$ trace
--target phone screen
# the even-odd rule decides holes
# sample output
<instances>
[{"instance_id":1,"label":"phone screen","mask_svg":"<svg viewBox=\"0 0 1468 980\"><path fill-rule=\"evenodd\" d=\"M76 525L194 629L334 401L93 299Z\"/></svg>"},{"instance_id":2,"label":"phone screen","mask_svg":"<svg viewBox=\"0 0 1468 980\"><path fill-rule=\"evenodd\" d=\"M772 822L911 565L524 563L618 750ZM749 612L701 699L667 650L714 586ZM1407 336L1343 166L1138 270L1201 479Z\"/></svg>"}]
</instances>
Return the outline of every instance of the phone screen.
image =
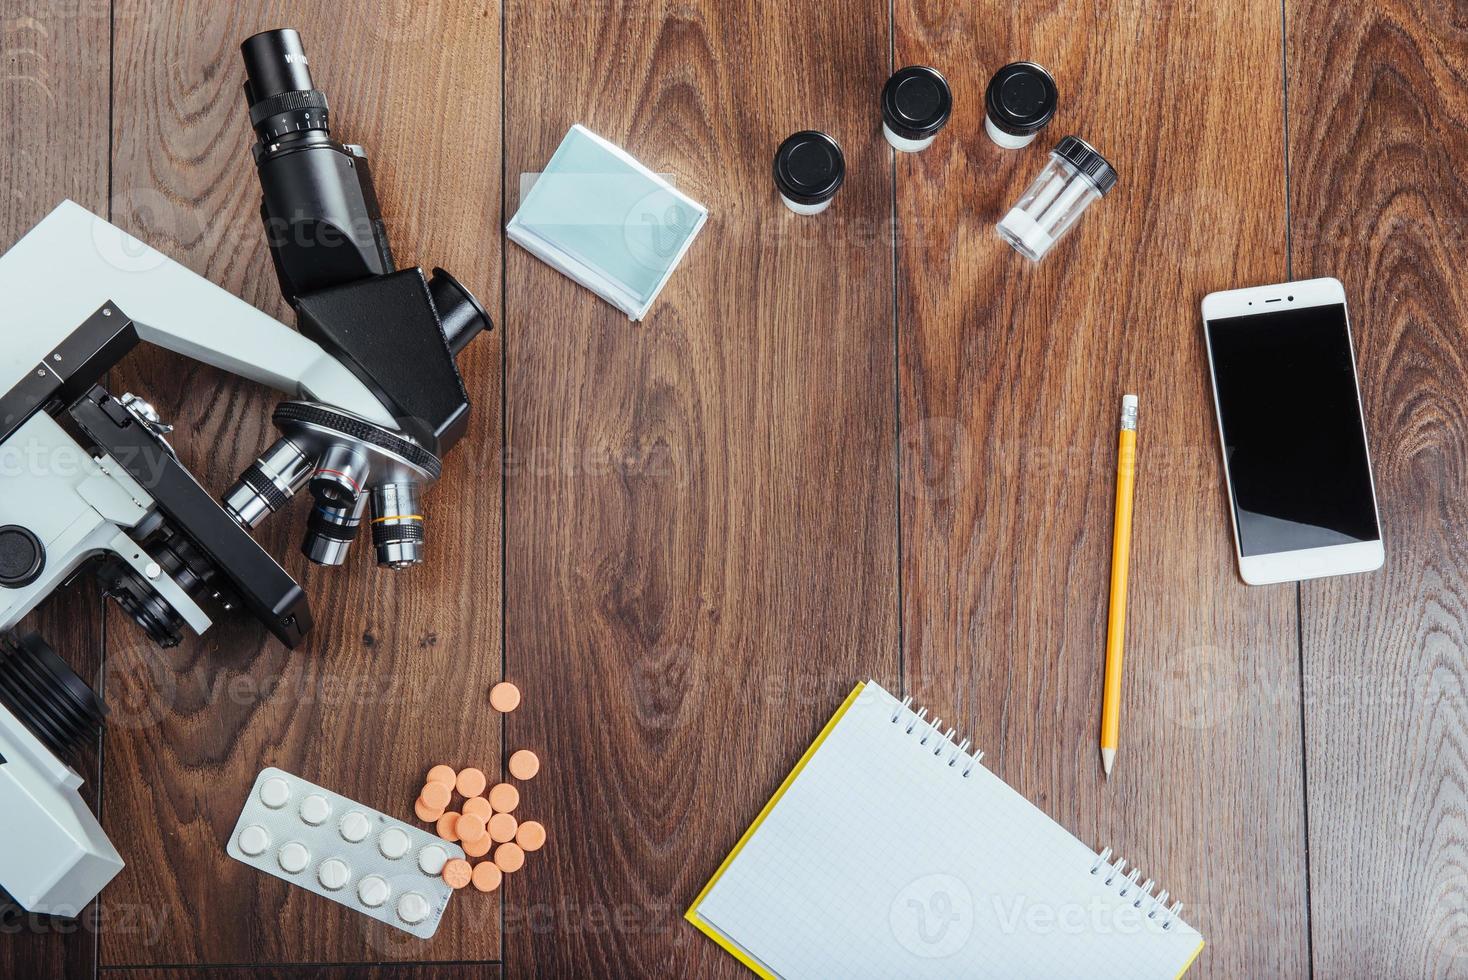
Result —
<instances>
[{"instance_id":1,"label":"phone screen","mask_svg":"<svg viewBox=\"0 0 1468 980\"><path fill-rule=\"evenodd\" d=\"M1224 446L1242 555L1247 557L1380 539L1345 306L1323 305L1211 320L1208 331Z\"/></svg>"}]
</instances>

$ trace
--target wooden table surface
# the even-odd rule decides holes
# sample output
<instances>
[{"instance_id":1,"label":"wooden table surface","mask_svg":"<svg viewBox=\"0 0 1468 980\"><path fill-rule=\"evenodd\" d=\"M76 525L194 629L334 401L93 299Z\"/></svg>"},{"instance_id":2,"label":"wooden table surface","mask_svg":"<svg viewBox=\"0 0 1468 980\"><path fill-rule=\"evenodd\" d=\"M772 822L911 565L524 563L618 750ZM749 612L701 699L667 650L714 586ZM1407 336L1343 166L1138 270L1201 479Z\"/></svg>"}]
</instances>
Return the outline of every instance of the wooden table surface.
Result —
<instances>
[{"instance_id":1,"label":"wooden table surface","mask_svg":"<svg viewBox=\"0 0 1468 980\"><path fill-rule=\"evenodd\" d=\"M856 679L911 694L986 749L986 764L1091 846L1111 845L1166 885L1209 941L1193 976L1468 977L1468 503L1468 365L1462 330L1468 311L1468 6L1392 0L1124 0L1114 3L917 0L506 0L229 3L188 0L4 0L0 230L6 245L69 196L270 313L288 320L262 240L237 44L257 29L297 26L341 137L367 146L399 261L447 267L481 296L498 325L462 362L476 410L471 430L430 495L428 562L402 575L375 569L360 545L348 569L312 569L296 551L305 510L275 517L259 537L306 586L319 622L304 650L289 652L244 620L162 652L84 582L47 608L38 625L113 706L106 737L84 763L87 796L129 864L80 923L0 915L0 977L188 977L739 976L737 964L680 920L682 911ZM1234 570L1198 314L1201 296L1220 288L1329 275L1343 279L1350 299L1389 560L1378 574L1295 586L1245 588ZM545 759L521 807L548 825L552 842L495 896L460 895L435 940L420 943L227 859L223 848L254 774L272 764L404 816L429 764L478 764L493 773L521 746ZM646 321L636 324L504 240L522 172L537 171L576 121L621 145L711 207L710 221ZM1115 162L1122 181L1038 267L999 242L992 224L1043 164L1044 146L1001 152L982 134L982 90L993 69L1023 57L1053 69L1063 101L1050 135L1084 134ZM274 394L169 354L146 352L113 373L111 389L144 393L177 428L182 459L218 492L271 440ZM1116 410L1123 390L1139 391L1143 415L1122 756L1107 783L1097 755ZM938 66L956 90L954 118L931 150L897 158L879 135L878 92L894 65ZM768 174L775 145L807 126L829 130L844 146L850 175L830 212L800 219L779 206ZM486 688L505 675L525 689L525 705L504 720L487 709Z\"/></svg>"}]
</instances>

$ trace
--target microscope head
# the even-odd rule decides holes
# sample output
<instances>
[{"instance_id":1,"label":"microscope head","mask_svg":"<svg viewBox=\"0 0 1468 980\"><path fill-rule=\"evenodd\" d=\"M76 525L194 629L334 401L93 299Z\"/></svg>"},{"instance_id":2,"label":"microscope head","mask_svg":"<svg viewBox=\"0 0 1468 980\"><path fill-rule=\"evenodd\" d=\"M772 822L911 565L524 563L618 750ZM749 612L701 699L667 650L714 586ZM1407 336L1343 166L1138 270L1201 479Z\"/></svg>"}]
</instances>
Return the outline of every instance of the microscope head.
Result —
<instances>
[{"instance_id":1,"label":"microscope head","mask_svg":"<svg viewBox=\"0 0 1468 980\"><path fill-rule=\"evenodd\" d=\"M306 486L315 500L303 552L315 563L340 565L370 506L377 564L399 570L421 562L424 537L422 490L440 474L440 458L464 435L470 402L455 359L474 337L493 325L475 296L441 268L426 276L421 268L397 270L364 149L332 138L327 96L315 87L301 38L290 28L253 35L240 46L247 75L243 91L257 140L252 151L262 189L261 217L282 293L296 310L300 332L345 366L393 414L393 426L385 427L329 404L289 403L279 406L273 418L283 437L246 471L224 500L242 527L252 528Z\"/></svg>"}]
</instances>

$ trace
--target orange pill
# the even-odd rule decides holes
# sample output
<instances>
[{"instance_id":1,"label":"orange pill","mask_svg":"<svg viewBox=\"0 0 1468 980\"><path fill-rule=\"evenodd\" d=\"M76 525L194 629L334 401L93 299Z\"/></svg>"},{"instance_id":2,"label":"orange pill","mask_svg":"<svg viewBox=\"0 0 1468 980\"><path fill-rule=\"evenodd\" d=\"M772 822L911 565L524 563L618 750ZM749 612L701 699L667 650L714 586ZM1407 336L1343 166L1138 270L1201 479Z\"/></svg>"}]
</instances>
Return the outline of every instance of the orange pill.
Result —
<instances>
[{"instance_id":1,"label":"orange pill","mask_svg":"<svg viewBox=\"0 0 1468 980\"><path fill-rule=\"evenodd\" d=\"M516 787L508 783L499 783L488 792L488 801L494 811L504 813L512 812L518 806L520 795Z\"/></svg>"},{"instance_id":2,"label":"orange pill","mask_svg":"<svg viewBox=\"0 0 1468 980\"><path fill-rule=\"evenodd\" d=\"M454 858L445 863L442 872L443 879L451 888L460 889L469 884L472 879L472 867L466 860Z\"/></svg>"},{"instance_id":3,"label":"orange pill","mask_svg":"<svg viewBox=\"0 0 1468 980\"><path fill-rule=\"evenodd\" d=\"M423 787L420 798L428 807L442 810L447 807L452 797L451 788L441 783L431 782Z\"/></svg>"},{"instance_id":4,"label":"orange pill","mask_svg":"<svg viewBox=\"0 0 1468 980\"><path fill-rule=\"evenodd\" d=\"M467 813L458 816L455 828L458 839L465 842L475 841L484 836L486 829L486 823L482 818Z\"/></svg>"},{"instance_id":5,"label":"orange pill","mask_svg":"<svg viewBox=\"0 0 1468 980\"><path fill-rule=\"evenodd\" d=\"M419 820L426 823L435 823L443 814L443 809L429 806L420 798L414 805L415 813Z\"/></svg>"},{"instance_id":6,"label":"orange pill","mask_svg":"<svg viewBox=\"0 0 1468 980\"><path fill-rule=\"evenodd\" d=\"M472 874L472 885L481 892L492 892L498 888L502 879L502 873L499 867L491 861L483 861L474 866Z\"/></svg>"},{"instance_id":7,"label":"orange pill","mask_svg":"<svg viewBox=\"0 0 1468 980\"><path fill-rule=\"evenodd\" d=\"M488 831L492 840L497 843L504 843L514 839L518 825L516 819L508 813L497 813L489 820Z\"/></svg>"},{"instance_id":8,"label":"orange pill","mask_svg":"<svg viewBox=\"0 0 1468 980\"><path fill-rule=\"evenodd\" d=\"M497 684L491 689L489 697L491 705L497 712L508 713L514 710L520 704L521 694L519 690L514 684L507 682L502 682Z\"/></svg>"},{"instance_id":9,"label":"orange pill","mask_svg":"<svg viewBox=\"0 0 1468 980\"><path fill-rule=\"evenodd\" d=\"M456 780L456 772L451 766L440 764L432 767L428 773L424 783L441 783L452 789Z\"/></svg>"},{"instance_id":10,"label":"orange pill","mask_svg":"<svg viewBox=\"0 0 1468 980\"><path fill-rule=\"evenodd\" d=\"M515 835L515 841L524 851L529 852L537 851L544 845L547 835L543 825L535 821L527 821L520 824Z\"/></svg>"},{"instance_id":11,"label":"orange pill","mask_svg":"<svg viewBox=\"0 0 1468 980\"><path fill-rule=\"evenodd\" d=\"M486 821L492 816L494 811L491 801L483 797L476 796L465 801L461 809L462 813L466 815L472 814Z\"/></svg>"},{"instance_id":12,"label":"orange pill","mask_svg":"<svg viewBox=\"0 0 1468 980\"><path fill-rule=\"evenodd\" d=\"M439 837L450 842L458 841L457 824L460 818L460 814L450 811L442 814L436 822L436 831Z\"/></svg>"},{"instance_id":13,"label":"orange pill","mask_svg":"<svg viewBox=\"0 0 1468 980\"><path fill-rule=\"evenodd\" d=\"M464 851L467 856L476 858L483 857L487 854L493 845L490 836L486 833L476 840L465 842L461 845Z\"/></svg>"},{"instance_id":14,"label":"orange pill","mask_svg":"<svg viewBox=\"0 0 1468 980\"><path fill-rule=\"evenodd\" d=\"M467 798L479 796L484 792L487 782L485 775L480 769L470 767L458 772L456 783L457 789L460 794Z\"/></svg>"},{"instance_id":15,"label":"orange pill","mask_svg":"<svg viewBox=\"0 0 1468 980\"><path fill-rule=\"evenodd\" d=\"M508 761L508 767L512 776L521 780L528 780L532 778L538 773L540 766L540 761L534 752L522 749L512 754Z\"/></svg>"},{"instance_id":16,"label":"orange pill","mask_svg":"<svg viewBox=\"0 0 1468 980\"><path fill-rule=\"evenodd\" d=\"M495 850L492 862L497 865L502 872L514 872L523 867L525 859L524 851L514 842L500 844Z\"/></svg>"}]
</instances>

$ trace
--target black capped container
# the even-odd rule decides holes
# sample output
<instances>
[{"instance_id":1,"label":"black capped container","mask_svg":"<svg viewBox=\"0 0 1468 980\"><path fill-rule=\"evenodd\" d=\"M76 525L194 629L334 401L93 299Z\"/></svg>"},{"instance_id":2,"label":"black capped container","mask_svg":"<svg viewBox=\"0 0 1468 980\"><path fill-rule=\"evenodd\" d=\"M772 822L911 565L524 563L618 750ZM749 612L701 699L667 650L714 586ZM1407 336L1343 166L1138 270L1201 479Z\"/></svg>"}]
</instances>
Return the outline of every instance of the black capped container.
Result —
<instances>
[{"instance_id":1,"label":"black capped container","mask_svg":"<svg viewBox=\"0 0 1468 980\"><path fill-rule=\"evenodd\" d=\"M908 66L891 75L882 92L883 133L888 142L899 151L916 152L928 147L948 121L952 110L951 90L944 76L933 68L922 66Z\"/></svg>"},{"instance_id":2,"label":"black capped container","mask_svg":"<svg viewBox=\"0 0 1468 980\"><path fill-rule=\"evenodd\" d=\"M1013 248L1032 261L1039 261L1061 237L1065 235L1089 206L1110 191L1118 182L1118 174L1112 165L1087 142L1075 136L1066 136L1056 146L1043 170L998 225L998 232Z\"/></svg>"},{"instance_id":3,"label":"black capped container","mask_svg":"<svg viewBox=\"0 0 1468 980\"><path fill-rule=\"evenodd\" d=\"M775 184L785 205L797 214L812 215L825 210L843 183L845 174L844 156L837 141L826 133L811 130L795 133L782 143L776 153L773 170Z\"/></svg>"},{"instance_id":4,"label":"black capped container","mask_svg":"<svg viewBox=\"0 0 1468 980\"><path fill-rule=\"evenodd\" d=\"M1053 78L1046 69L1032 62L1015 62L1002 67L991 79L985 94L986 132L995 143L1007 149L1016 149L1029 144L1053 119L1058 103L1058 91Z\"/></svg>"}]
</instances>

